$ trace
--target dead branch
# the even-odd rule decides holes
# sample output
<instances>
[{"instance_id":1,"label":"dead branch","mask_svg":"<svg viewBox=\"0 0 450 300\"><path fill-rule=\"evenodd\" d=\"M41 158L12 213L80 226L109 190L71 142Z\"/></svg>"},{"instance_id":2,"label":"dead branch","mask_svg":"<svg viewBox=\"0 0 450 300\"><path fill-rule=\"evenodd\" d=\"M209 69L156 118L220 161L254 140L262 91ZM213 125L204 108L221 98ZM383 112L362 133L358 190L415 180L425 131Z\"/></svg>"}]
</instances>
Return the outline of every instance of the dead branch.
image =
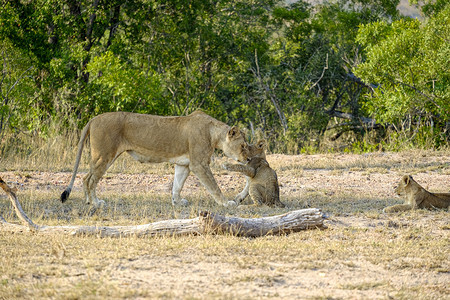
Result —
<instances>
[{"instance_id":1,"label":"dead branch","mask_svg":"<svg viewBox=\"0 0 450 300\"><path fill-rule=\"evenodd\" d=\"M373 93L379 86L374 84L369 83L369 84L364 83L361 79L353 74L353 73L350 72L346 74L346 77L360 85L370 89Z\"/></svg>"},{"instance_id":2,"label":"dead branch","mask_svg":"<svg viewBox=\"0 0 450 300\"><path fill-rule=\"evenodd\" d=\"M32 220L28 218L28 217L23 210L15 194L14 190L9 187L3 180L0 176L0 186L8 195L14 208L17 215L19 217L29 230L37 230L40 228L35 224L34 224ZM0 221L0 224L6 223L6 222L2 217Z\"/></svg>"},{"instance_id":3,"label":"dead branch","mask_svg":"<svg viewBox=\"0 0 450 300\"><path fill-rule=\"evenodd\" d=\"M329 113L331 114L329 115L344 119L354 120L359 122L368 126L373 126L377 124L378 124L375 119L365 117L361 116L356 116L352 114L338 111L333 111Z\"/></svg>"},{"instance_id":4,"label":"dead branch","mask_svg":"<svg viewBox=\"0 0 450 300\"><path fill-rule=\"evenodd\" d=\"M121 226L52 226L35 225L26 215L22 209L18 200L13 190L0 178L0 187L7 193L13 204L16 213L19 217L24 225L12 224L7 222L0 216L0 230L15 232L24 232L31 231L44 234L55 234L84 235L103 237L117 237L136 236L140 237L153 236L169 236L210 234L220 234L227 233L239 236L252 237L256 237L268 235L273 235L286 234L303 230L318 228L323 229L327 227L323 224L324 217L320 210L315 208L298 210L275 216L258 218L245 218L227 217L208 212L201 212L199 217L191 219L182 219L166 220L143 225Z\"/></svg>"},{"instance_id":5,"label":"dead branch","mask_svg":"<svg viewBox=\"0 0 450 300\"><path fill-rule=\"evenodd\" d=\"M326 70L328 70L328 52L326 55L326 60L325 65L323 69L322 73L318 80L308 89L311 90L322 80L322 79Z\"/></svg>"}]
</instances>

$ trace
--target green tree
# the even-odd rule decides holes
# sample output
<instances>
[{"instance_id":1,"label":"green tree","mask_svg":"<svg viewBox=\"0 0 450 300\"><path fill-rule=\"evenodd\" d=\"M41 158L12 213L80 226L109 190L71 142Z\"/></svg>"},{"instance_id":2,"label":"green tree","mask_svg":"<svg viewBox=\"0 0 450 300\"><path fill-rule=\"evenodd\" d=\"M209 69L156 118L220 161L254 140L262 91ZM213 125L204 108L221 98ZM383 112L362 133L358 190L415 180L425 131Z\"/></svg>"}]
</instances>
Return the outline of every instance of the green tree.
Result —
<instances>
[{"instance_id":1,"label":"green tree","mask_svg":"<svg viewBox=\"0 0 450 300\"><path fill-rule=\"evenodd\" d=\"M332 117L349 119L339 124L360 132L362 123L369 123L359 102L360 94L369 87L351 73L352 68L360 62L361 58L360 48L354 42L359 25L385 18L393 19L398 18L397 6L398 0L392 1L347 1L327 2L312 8L308 3L299 1L290 5L274 7L272 16L275 30L271 35L270 48L264 53L258 52L251 67L253 78L246 87L248 97L258 108L255 113L256 124L260 124L262 130L274 140L281 151L297 151L302 147L310 145L316 148ZM267 57L266 61L257 63L260 57Z\"/></svg>"},{"instance_id":2,"label":"green tree","mask_svg":"<svg viewBox=\"0 0 450 300\"><path fill-rule=\"evenodd\" d=\"M433 138L436 147L448 139L447 125L450 120L450 69L449 65L450 45L448 41L450 34L450 4L423 23L417 20L410 20L406 19L393 22L389 24L385 22L376 22L360 27L357 40L367 50L367 59L355 69L355 73L368 83L373 83L379 85L371 94L367 95L365 106L368 112L376 119L393 125L399 130L411 130L413 135L422 140L425 134Z\"/></svg>"},{"instance_id":3,"label":"green tree","mask_svg":"<svg viewBox=\"0 0 450 300\"><path fill-rule=\"evenodd\" d=\"M36 105L35 100L33 76L36 71L32 66L30 60L25 57L9 43L4 42L0 44L0 62L2 67L0 75L0 141L5 135L5 131L11 129L14 131L18 131L29 126L23 119L39 120L41 111L35 111Z\"/></svg>"}]
</instances>

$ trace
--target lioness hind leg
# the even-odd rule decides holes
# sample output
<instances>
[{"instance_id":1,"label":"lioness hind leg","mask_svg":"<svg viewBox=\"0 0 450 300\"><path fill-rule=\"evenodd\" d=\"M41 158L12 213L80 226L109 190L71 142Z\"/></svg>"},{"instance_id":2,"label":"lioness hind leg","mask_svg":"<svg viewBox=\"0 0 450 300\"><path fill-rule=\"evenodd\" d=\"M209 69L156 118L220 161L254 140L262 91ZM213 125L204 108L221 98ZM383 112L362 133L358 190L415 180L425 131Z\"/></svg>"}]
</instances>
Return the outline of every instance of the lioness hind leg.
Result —
<instances>
[{"instance_id":1,"label":"lioness hind leg","mask_svg":"<svg viewBox=\"0 0 450 300\"><path fill-rule=\"evenodd\" d=\"M106 203L102 200L99 200L96 195L96 187L101 177L102 176L99 176L94 173L89 172L84 179L84 185L83 185L86 198L86 204L92 204L97 207L104 205Z\"/></svg>"},{"instance_id":2,"label":"lioness hind leg","mask_svg":"<svg viewBox=\"0 0 450 300\"><path fill-rule=\"evenodd\" d=\"M385 213L390 213L399 212L411 210L414 208L410 205L408 204L397 204L399 205L395 205L384 208L383 211Z\"/></svg>"},{"instance_id":3,"label":"lioness hind leg","mask_svg":"<svg viewBox=\"0 0 450 300\"><path fill-rule=\"evenodd\" d=\"M99 207L105 204L104 200L99 200L96 195L96 188L98 183L101 178L105 173L109 166L113 163L114 159L108 162L105 159L101 158L100 159L92 160L96 162L94 164L91 160L91 167L89 173L85 176L83 184L87 204L92 204L97 207Z\"/></svg>"}]
</instances>

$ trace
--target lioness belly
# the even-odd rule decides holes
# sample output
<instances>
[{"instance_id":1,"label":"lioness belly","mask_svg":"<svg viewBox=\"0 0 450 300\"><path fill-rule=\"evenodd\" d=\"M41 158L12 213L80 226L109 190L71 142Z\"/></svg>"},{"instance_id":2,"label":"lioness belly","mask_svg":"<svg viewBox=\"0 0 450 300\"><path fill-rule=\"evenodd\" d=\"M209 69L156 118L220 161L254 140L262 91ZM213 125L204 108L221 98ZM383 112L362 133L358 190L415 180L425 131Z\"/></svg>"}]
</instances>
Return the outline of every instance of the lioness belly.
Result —
<instances>
[{"instance_id":1,"label":"lioness belly","mask_svg":"<svg viewBox=\"0 0 450 300\"><path fill-rule=\"evenodd\" d=\"M188 156L186 155L179 156L173 157L164 157L156 155L144 155L131 150L126 152L131 155L134 159L142 163L155 163L168 162L180 165L185 165L185 166L189 165L190 161Z\"/></svg>"}]
</instances>

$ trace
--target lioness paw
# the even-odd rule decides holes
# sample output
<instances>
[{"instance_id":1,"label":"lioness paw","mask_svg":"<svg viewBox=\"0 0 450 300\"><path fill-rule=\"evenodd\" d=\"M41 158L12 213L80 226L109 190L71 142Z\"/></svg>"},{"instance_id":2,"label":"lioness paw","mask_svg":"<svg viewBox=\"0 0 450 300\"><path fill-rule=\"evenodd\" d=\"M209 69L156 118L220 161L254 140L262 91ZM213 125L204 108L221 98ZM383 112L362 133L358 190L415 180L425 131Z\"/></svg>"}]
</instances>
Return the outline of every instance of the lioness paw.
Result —
<instances>
[{"instance_id":1,"label":"lioness paw","mask_svg":"<svg viewBox=\"0 0 450 300\"><path fill-rule=\"evenodd\" d=\"M236 196L234 200L234 203L235 201L238 205L239 204L247 197L248 193L248 192L244 193L240 193L237 195Z\"/></svg>"},{"instance_id":2,"label":"lioness paw","mask_svg":"<svg viewBox=\"0 0 450 300\"><path fill-rule=\"evenodd\" d=\"M103 200L96 199L96 201L94 201L94 207L97 208L104 208L106 206L106 202Z\"/></svg>"},{"instance_id":3,"label":"lioness paw","mask_svg":"<svg viewBox=\"0 0 450 300\"><path fill-rule=\"evenodd\" d=\"M228 201L225 203L224 204L225 207L233 207L237 206L236 202L234 201L230 201L232 200Z\"/></svg>"},{"instance_id":4,"label":"lioness paw","mask_svg":"<svg viewBox=\"0 0 450 300\"><path fill-rule=\"evenodd\" d=\"M189 205L189 204L188 200L187 200L183 198L181 199L172 199L172 205L175 206L182 206L184 207Z\"/></svg>"}]
</instances>

